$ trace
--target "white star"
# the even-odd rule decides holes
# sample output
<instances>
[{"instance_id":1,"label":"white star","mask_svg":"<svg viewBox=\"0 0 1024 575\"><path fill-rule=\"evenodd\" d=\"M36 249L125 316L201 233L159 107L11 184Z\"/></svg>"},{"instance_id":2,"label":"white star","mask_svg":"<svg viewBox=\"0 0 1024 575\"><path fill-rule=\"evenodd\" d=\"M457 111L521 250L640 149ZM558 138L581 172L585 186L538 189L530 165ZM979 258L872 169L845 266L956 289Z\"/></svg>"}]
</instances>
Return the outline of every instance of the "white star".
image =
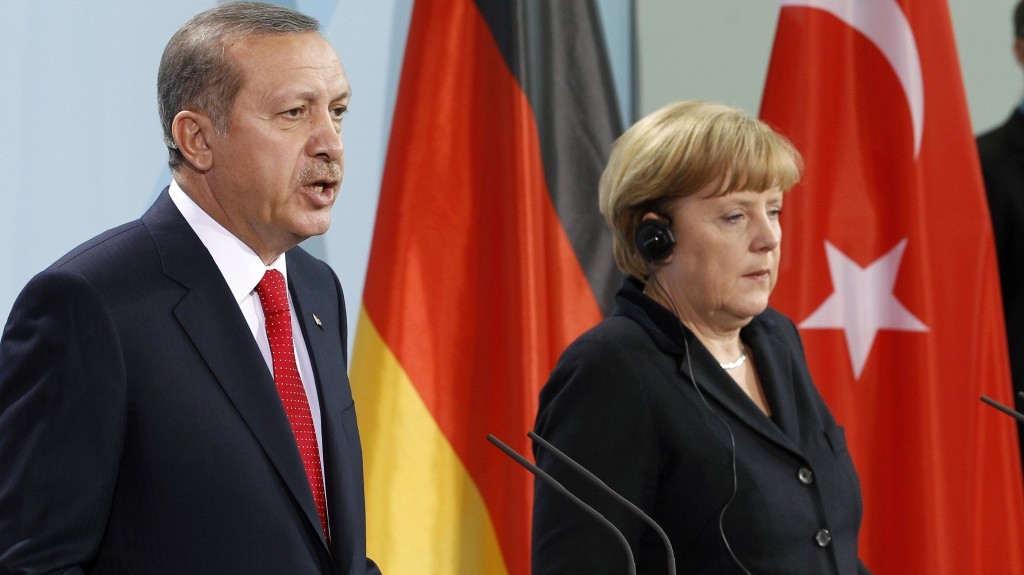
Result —
<instances>
[{"instance_id":1,"label":"white star","mask_svg":"<svg viewBox=\"0 0 1024 575\"><path fill-rule=\"evenodd\" d=\"M903 239L891 250L866 268L862 268L829 242L824 242L834 291L823 304L798 326L804 329L843 329L856 379L860 377L877 332L882 329L918 332L928 331L928 327L905 308L895 297L893 289L907 240Z\"/></svg>"}]
</instances>

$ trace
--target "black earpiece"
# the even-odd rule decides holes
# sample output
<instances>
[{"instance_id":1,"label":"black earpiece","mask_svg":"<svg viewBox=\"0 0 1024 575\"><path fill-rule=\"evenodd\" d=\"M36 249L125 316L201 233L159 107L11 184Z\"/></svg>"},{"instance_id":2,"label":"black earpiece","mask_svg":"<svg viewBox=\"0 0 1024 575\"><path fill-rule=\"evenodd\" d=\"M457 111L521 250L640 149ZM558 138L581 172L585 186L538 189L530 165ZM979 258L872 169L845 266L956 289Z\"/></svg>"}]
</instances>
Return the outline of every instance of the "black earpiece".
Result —
<instances>
[{"instance_id":1,"label":"black earpiece","mask_svg":"<svg viewBox=\"0 0 1024 575\"><path fill-rule=\"evenodd\" d=\"M670 255L676 243L676 240L671 230L668 220L656 220L650 219L641 222L636 233L636 245L638 253L645 259L653 263L660 262Z\"/></svg>"}]
</instances>

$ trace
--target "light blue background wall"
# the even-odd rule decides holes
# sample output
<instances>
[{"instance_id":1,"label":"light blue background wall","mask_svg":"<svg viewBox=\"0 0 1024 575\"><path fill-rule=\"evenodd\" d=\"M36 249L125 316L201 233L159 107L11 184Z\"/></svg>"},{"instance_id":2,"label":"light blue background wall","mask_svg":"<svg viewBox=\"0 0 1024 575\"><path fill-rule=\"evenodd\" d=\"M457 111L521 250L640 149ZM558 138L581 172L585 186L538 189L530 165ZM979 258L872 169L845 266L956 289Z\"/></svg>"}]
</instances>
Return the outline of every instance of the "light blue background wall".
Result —
<instances>
[{"instance_id":1,"label":"light blue background wall","mask_svg":"<svg viewBox=\"0 0 1024 575\"><path fill-rule=\"evenodd\" d=\"M74 246L107 228L138 217L170 179L155 106L155 77L160 55L169 36L190 16L215 4L211 1L142 2L125 0L98 0L90 2L14 0L0 10L5 29L0 38L0 240L5 264L0 272L0 319L5 320L18 292L30 277ZM335 267L347 291L350 322L354 329L368 256L377 199L412 0L308 1L279 2L316 16L343 59L354 90L351 110L345 121L346 175L330 232L305 244ZM668 101L685 98L718 99L757 113L777 14L776 2L743 0L638 0L639 110L643 114ZM1020 75L1010 55L1010 0L952 2L974 125L991 127L1005 116L1020 93ZM626 0L600 1L624 113L631 108L628 83L631 62L628 52L630 13Z\"/></svg>"},{"instance_id":2,"label":"light blue background wall","mask_svg":"<svg viewBox=\"0 0 1024 575\"><path fill-rule=\"evenodd\" d=\"M0 275L0 317L5 321L18 293L31 276L81 242L106 229L140 216L170 179L155 103L155 79L160 56L169 37L190 16L216 4L210 1L141 2L120 0L34 2L17 0L3 7L4 34L0 34L0 205L0 243L4 248L6 265ZM329 234L306 242L305 247L328 260L339 274L347 293L351 333L354 329L368 257L378 194L412 0L338 1L277 2L316 16L344 61L355 96L345 122L346 174ZM622 78L623 110L628 108L628 3L623 0L605 0L600 3L616 48L613 62Z\"/></svg>"}]
</instances>

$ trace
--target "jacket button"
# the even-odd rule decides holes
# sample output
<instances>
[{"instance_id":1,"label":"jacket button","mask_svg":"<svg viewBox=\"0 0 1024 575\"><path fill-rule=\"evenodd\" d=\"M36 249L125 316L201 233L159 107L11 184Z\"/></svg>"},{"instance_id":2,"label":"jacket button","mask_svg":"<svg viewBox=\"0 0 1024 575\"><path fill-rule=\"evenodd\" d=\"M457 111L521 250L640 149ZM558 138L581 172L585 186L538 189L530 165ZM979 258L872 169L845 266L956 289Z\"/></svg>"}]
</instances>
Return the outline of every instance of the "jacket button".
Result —
<instances>
[{"instance_id":1,"label":"jacket button","mask_svg":"<svg viewBox=\"0 0 1024 575\"><path fill-rule=\"evenodd\" d=\"M815 540L818 546L822 548L828 547L830 545L832 538L830 532L826 529L822 529L817 532L815 536Z\"/></svg>"},{"instance_id":2,"label":"jacket button","mask_svg":"<svg viewBox=\"0 0 1024 575\"><path fill-rule=\"evenodd\" d=\"M805 485L811 485L814 481L814 475L812 470L806 467L801 467L798 472L798 478L801 483Z\"/></svg>"}]
</instances>

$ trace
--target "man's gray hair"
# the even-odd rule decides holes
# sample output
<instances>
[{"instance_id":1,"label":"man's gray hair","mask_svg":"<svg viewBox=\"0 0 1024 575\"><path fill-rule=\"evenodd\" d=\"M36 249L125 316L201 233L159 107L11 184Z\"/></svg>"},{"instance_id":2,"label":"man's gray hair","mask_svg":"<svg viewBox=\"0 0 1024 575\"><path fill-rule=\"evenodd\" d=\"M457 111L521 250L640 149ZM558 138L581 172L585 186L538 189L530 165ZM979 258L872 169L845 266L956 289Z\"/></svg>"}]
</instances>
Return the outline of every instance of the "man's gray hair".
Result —
<instances>
[{"instance_id":1,"label":"man's gray hair","mask_svg":"<svg viewBox=\"0 0 1024 575\"><path fill-rule=\"evenodd\" d=\"M257 2L230 2L200 13L189 20L172 36L164 50L159 67L157 83L159 113L169 157L168 164L173 171L185 161L172 136L172 122L177 113L183 110L194 110L210 117L219 133L227 133L231 108L243 81L242 73L226 54L226 45L229 41L250 36L274 34L290 34L319 31L319 23L316 19L286 8Z\"/></svg>"}]
</instances>

